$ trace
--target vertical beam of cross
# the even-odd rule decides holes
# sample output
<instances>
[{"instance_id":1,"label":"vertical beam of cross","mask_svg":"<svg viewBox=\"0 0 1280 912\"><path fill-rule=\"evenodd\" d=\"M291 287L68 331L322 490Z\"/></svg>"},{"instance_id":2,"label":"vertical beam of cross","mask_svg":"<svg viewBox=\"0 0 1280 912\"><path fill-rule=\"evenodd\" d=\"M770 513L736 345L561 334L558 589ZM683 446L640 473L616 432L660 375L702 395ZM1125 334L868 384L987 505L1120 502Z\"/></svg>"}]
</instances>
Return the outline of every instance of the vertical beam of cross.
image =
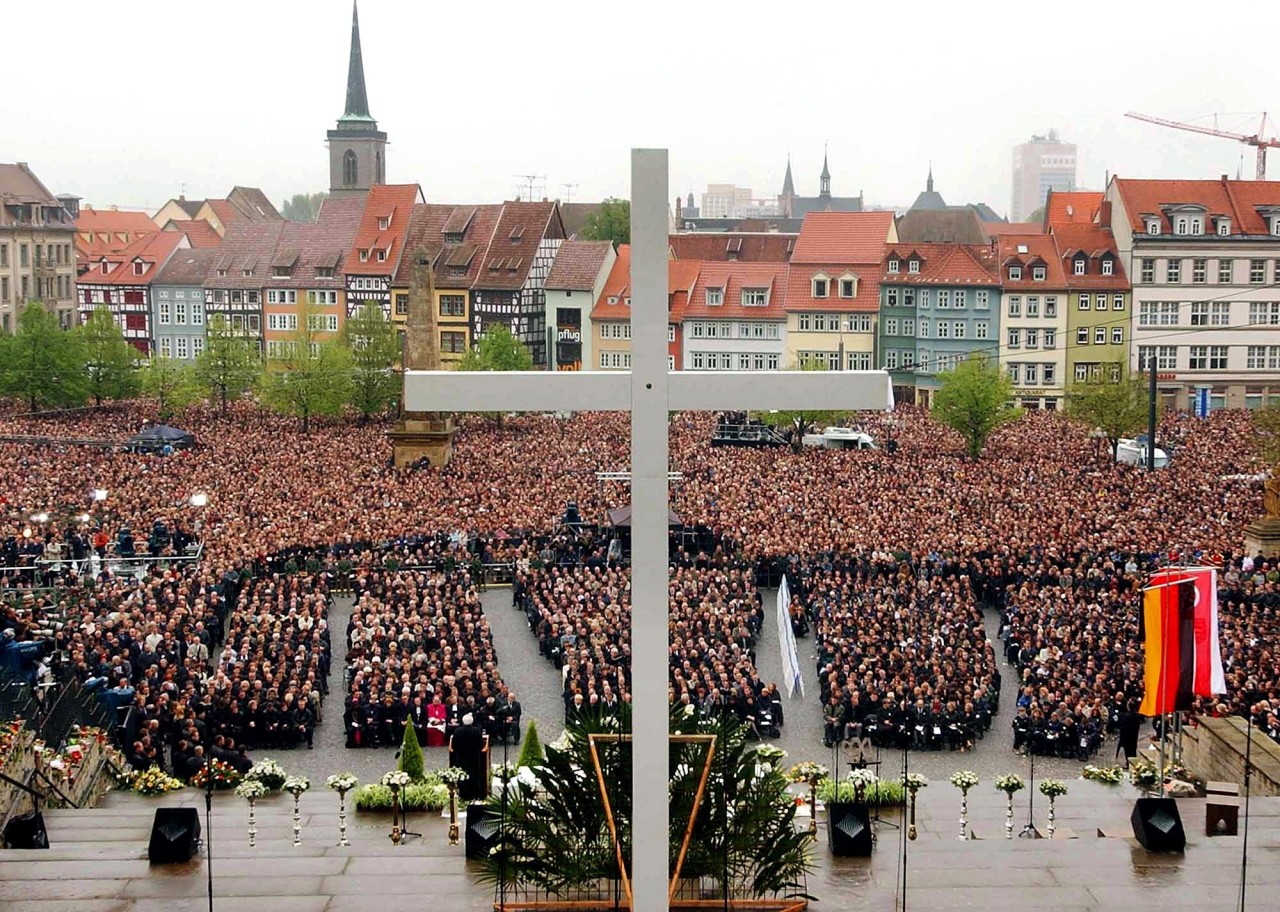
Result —
<instances>
[{"instance_id":1,"label":"vertical beam of cross","mask_svg":"<svg viewBox=\"0 0 1280 912\"><path fill-rule=\"evenodd\" d=\"M631 637L633 752L632 882L634 912L663 912L667 909L668 873L668 612L666 580L668 576L668 384L667 361L668 220L667 215L668 151L638 148L632 151L631 218L631 315L632 339L631 404L632 528L631 583L632 626Z\"/></svg>"}]
</instances>

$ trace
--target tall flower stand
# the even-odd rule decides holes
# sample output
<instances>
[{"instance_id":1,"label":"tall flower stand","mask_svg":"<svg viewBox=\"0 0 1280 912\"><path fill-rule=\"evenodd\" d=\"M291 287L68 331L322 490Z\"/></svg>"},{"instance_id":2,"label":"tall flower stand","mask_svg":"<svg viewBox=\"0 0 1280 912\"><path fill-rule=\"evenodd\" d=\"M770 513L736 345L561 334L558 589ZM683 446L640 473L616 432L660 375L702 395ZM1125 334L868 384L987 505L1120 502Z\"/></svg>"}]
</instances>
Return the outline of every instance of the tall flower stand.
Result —
<instances>
[{"instance_id":1,"label":"tall flower stand","mask_svg":"<svg viewBox=\"0 0 1280 912\"><path fill-rule=\"evenodd\" d=\"M263 783L257 780L245 779L235 789L237 795L246 799L249 805L248 830L249 846L252 848L256 847L257 830L256 825L256 800L266 794L267 790Z\"/></svg>"},{"instance_id":2,"label":"tall flower stand","mask_svg":"<svg viewBox=\"0 0 1280 912\"><path fill-rule=\"evenodd\" d=\"M916 822L917 788L909 788L909 819L907 836L909 840L915 840L918 834Z\"/></svg>"},{"instance_id":3,"label":"tall flower stand","mask_svg":"<svg viewBox=\"0 0 1280 912\"><path fill-rule=\"evenodd\" d=\"M810 821L808 827L808 835L816 840L818 831L816 819L817 795L817 790L818 784L810 781L809 786Z\"/></svg>"},{"instance_id":4,"label":"tall flower stand","mask_svg":"<svg viewBox=\"0 0 1280 912\"><path fill-rule=\"evenodd\" d=\"M392 826L390 836L393 846L401 846L402 838L401 816L400 795L400 785L391 783L390 787L392 794Z\"/></svg>"},{"instance_id":5,"label":"tall flower stand","mask_svg":"<svg viewBox=\"0 0 1280 912\"><path fill-rule=\"evenodd\" d=\"M1049 802L1048 817L1047 835L1049 839L1053 839L1055 831L1055 796L1051 795L1048 798Z\"/></svg>"},{"instance_id":6,"label":"tall flower stand","mask_svg":"<svg viewBox=\"0 0 1280 912\"><path fill-rule=\"evenodd\" d=\"M908 794L908 812L909 816L907 834L909 841L917 838L916 813L918 790L928 786L928 779L922 775L915 773L905 775L903 782Z\"/></svg>"},{"instance_id":7,"label":"tall flower stand","mask_svg":"<svg viewBox=\"0 0 1280 912\"><path fill-rule=\"evenodd\" d=\"M257 832L255 815L256 799L249 799L248 835L250 848L256 847L256 838Z\"/></svg>"},{"instance_id":8,"label":"tall flower stand","mask_svg":"<svg viewBox=\"0 0 1280 912\"><path fill-rule=\"evenodd\" d=\"M339 840L337 844L340 847L349 847L350 843L347 837L346 810L346 794L359 783L352 773L329 775L326 781L327 787L339 794Z\"/></svg>"},{"instance_id":9,"label":"tall flower stand","mask_svg":"<svg viewBox=\"0 0 1280 912\"><path fill-rule=\"evenodd\" d=\"M300 795L310 789L310 782L305 776L291 776L286 779L283 788L293 796L293 846L297 847L301 845Z\"/></svg>"},{"instance_id":10,"label":"tall flower stand","mask_svg":"<svg viewBox=\"0 0 1280 912\"><path fill-rule=\"evenodd\" d=\"M1013 803L1013 792L1006 792L1007 801L1005 827L1006 831L1006 839L1012 840L1014 827L1013 818L1014 814Z\"/></svg>"},{"instance_id":11,"label":"tall flower stand","mask_svg":"<svg viewBox=\"0 0 1280 912\"><path fill-rule=\"evenodd\" d=\"M959 820L960 828L958 839L962 841L966 840L968 835L967 826L967 796L968 788L962 788L962 797L961 812Z\"/></svg>"},{"instance_id":12,"label":"tall flower stand","mask_svg":"<svg viewBox=\"0 0 1280 912\"><path fill-rule=\"evenodd\" d=\"M458 783L450 780L447 784L449 799L450 823L448 833L448 845L457 846L460 842L460 832L458 818Z\"/></svg>"},{"instance_id":13,"label":"tall flower stand","mask_svg":"<svg viewBox=\"0 0 1280 912\"><path fill-rule=\"evenodd\" d=\"M1039 786L1041 792L1049 801L1047 836L1051 840L1055 833L1055 799L1066 794L1068 790L1064 782L1052 779L1045 779Z\"/></svg>"},{"instance_id":14,"label":"tall flower stand","mask_svg":"<svg viewBox=\"0 0 1280 912\"><path fill-rule=\"evenodd\" d=\"M995 788L1006 795L1006 810L1005 821L1006 839L1012 840L1013 836L1014 795L1025 787L1023 780L1015 774L1007 774L996 777Z\"/></svg>"}]
</instances>

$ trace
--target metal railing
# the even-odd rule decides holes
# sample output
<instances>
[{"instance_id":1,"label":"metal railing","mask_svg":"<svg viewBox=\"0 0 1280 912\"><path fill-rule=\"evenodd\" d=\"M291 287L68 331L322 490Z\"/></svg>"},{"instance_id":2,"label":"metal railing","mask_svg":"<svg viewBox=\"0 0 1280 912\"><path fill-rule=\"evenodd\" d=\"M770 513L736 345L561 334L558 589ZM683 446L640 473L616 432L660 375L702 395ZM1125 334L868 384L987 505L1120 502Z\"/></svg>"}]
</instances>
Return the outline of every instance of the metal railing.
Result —
<instances>
[{"instance_id":1,"label":"metal railing","mask_svg":"<svg viewBox=\"0 0 1280 912\"><path fill-rule=\"evenodd\" d=\"M101 557L95 552L82 559L67 557L40 558L29 563L0 567L0 577L6 576L31 577L34 586L21 588L24 593L36 590L49 591L57 587L43 584L46 578L58 579L66 572L71 571L82 577L95 578L105 570L117 575L128 575L144 577L149 569L156 567L164 568L174 564L197 564L203 556L204 542L197 542L182 554L152 556L146 553L126 556L109 551L107 557Z\"/></svg>"}]
</instances>

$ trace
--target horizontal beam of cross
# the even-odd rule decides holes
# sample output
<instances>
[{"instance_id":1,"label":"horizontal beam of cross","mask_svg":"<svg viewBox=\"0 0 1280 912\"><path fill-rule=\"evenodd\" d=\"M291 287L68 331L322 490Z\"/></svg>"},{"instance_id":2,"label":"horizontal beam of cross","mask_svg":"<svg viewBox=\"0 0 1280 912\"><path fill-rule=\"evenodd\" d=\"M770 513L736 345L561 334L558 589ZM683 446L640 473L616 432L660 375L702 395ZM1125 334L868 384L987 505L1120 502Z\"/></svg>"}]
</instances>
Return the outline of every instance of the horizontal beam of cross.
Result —
<instances>
[{"instance_id":1,"label":"horizontal beam of cross","mask_svg":"<svg viewBox=\"0 0 1280 912\"><path fill-rule=\"evenodd\" d=\"M629 372L472 372L410 370L405 377L406 410L413 412L550 411L629 411L632 406L632 379ZM836 410L881 410L893 407L891 380L885 371L707 372L676 371L668 373L668 407L674 411L774 410L793 409Z\"/></svg>"}]
</instances>

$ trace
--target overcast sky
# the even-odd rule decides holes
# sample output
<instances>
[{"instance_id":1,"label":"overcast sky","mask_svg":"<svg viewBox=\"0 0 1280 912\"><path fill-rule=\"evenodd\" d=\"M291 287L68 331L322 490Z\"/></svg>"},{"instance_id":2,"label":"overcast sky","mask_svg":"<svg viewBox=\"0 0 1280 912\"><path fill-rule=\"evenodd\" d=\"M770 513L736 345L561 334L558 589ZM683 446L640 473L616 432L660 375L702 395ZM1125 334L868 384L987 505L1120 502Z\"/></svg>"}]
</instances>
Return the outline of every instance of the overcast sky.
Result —
<instances>
[{"instance_id":1,"label":"overcast sky","mask_svg":"<svg viewBox=\"0 0 1280 912\"><path fill-rule=\"evenodd\" d=\"M1253 171L1253 150L1236 143L1142 124L1122 117L1128 109L1211 125L1216 111L1224 128L1257 130L1241 112L1280 111L1272 39L1262 39L1250 53L1248 35L1275 36L1280 8L1268 3L1224 0L1198 10L1132 2L1026 3L775 3L645 0L628 16L626 3L359 0L370 111L389 135L388 180L419 183L430 202L483 202L514 197L520 174L537 174L547 196L588 200L628 193L628 148L641 144L671 149L671 191L700 194L708 182L733 182L763 197L778 194L789 150L800 195L816 195L824 141L828 143L835 195L865 194L868 204L906 205L921 188L931 158L938 189L950 203L985 201L1004 214L1010 206L1011 146L1051 127L1079 146L1079 184L1100 190L1107 172L1134 177L1209 177ZM223 196L235 184L260 186L278 203L291 193L327 189L325 134L344 109L351 0L224 0L212 5L160 0L65 0L54 8L4 0L6 90L0 93L0 161L28 161L53 192L74 192L93 205L156 208L185 185L187 197ZM1280 149L1270 173L1280 179Z\"/></svg>"}]
</instances>

